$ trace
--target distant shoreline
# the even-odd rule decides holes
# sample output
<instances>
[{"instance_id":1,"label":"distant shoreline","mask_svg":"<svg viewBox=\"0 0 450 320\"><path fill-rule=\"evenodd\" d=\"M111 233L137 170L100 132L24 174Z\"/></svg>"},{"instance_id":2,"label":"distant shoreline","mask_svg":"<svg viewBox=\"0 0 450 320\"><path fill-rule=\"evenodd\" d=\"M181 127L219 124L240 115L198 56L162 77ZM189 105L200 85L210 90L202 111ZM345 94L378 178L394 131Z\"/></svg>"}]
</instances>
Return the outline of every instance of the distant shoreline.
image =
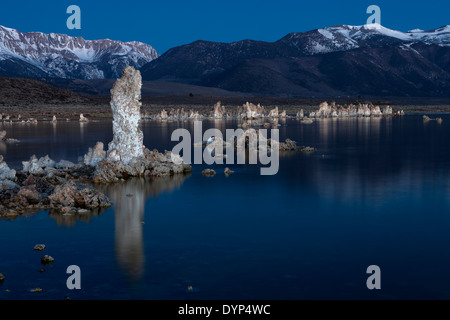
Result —
<instances>
[{"instance_id":1,"label":"distant shoreline","mask_svg":"<svg viewBox=\"0 0 450 320\"><path fill-rule=\"evenodd\" d=\"M307 114L318 109L320 102L326 101L330 102L335 101L340 104L353 103L358 101L355 99L328 99L324 98L304 99L298 99L263 97L232 98L228 97L199 97L188 102L184 96L143 96L141 111L143 115L152 116L158 114L164 109L168 111L172 109L184 108L186 111L191 109L205 115L212 112L214 104L219 100L229 110L235 110L247 101L255 104L260 103L267 111L278 105L280 112L285 109L287 114L294 116L301 108ZM92 102L74 103L63 103L39 104L27 103L0 105L0 112L4 115L9 115L12 121L17 121L17 116L21 114L21 119L34 118L38 120L50 120L54 115L60 120L71 119L69 120L79 119L80 112L87 117L95 119L108 119L113 118L109 104L109 97L103 96L93 98ZM450 104L409 104L389 103L389 100L375 99L360 99L361 102L369 101L376 105L384 106L389 105L396 111L404 110L405 114L435 114L450 113Z\"/></svg>"}]
</instances>

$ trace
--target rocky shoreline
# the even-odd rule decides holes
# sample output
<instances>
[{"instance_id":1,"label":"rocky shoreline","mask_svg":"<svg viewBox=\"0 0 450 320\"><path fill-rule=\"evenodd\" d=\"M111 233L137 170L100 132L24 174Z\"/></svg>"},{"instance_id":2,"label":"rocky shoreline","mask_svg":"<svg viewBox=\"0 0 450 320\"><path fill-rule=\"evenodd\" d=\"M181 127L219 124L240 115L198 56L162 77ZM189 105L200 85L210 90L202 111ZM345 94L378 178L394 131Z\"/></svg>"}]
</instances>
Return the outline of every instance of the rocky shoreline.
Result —
<instances>
[{"instance_id":1,"label":"rocky shoreline","mask_svg":"<svg viewBox=\"0 0 450 320\"><path fill-rule=\"evenodd\" d=\"M105 183L118 182L131 177L140 176L167 176L177 174L187 173L191 171L191 166L184 164L176 164L172 162L170 153L162 154L155 150L151 151L145 148L143 157L126 165L121 163L104 160L100 161L96 166L85 165L84 163L75 164L65 160L55 162L47 156L38 159L33 155L29 161L23 161L23 169L17 172L9 168L0 155L0 216L8 217L16 216L29 210L49 210L62 213L81 213L92 209L108 207L112 204L108 197L94 188L94 183Z\"/></svg>"}]
</instances>

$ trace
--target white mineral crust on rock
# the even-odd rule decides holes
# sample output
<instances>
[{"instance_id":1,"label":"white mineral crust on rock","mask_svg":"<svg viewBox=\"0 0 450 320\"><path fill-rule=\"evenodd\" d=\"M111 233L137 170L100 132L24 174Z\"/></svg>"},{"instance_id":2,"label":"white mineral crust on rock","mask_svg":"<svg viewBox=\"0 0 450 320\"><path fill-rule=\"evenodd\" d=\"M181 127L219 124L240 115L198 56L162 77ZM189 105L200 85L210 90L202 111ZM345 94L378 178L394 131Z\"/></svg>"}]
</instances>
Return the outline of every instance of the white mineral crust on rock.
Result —
<instances>
[{"instance_id":1,"label":"white mineral crust on rock","mask_svg":"<svg viewBox=\"0 0 450 320\"><path fill-rule=\"evenodd\" d=\"M261 118L263 115L264 109L265 108L260 105L261 104L255 105L251 103L247 102L246 103L243 107L244 107L244 112L243 117L247 119L254 119Z\"/></svg>"},{"instance_id":2,"label":"white mineral crust on rock","mask_svg":"<svg viewBox=\"0 0 450 320\"><path fill-rule=\"evenodd\" d=\"M340 117L364 117L391 116L393 113L392 109L388 106L381 110L380 106L374 106L372 103L368 104L360 104L357 106L351 104L347 106L336 105L334 102L331 105L326 102L322 102L319 106L318 110L309 114L309 118L317 118ZM296 115L299 117L299 114Z\"/></svg>"},{"instance_id":3,"label":"white mineral crust on rock","mask_svg":"<svg viewBox=\"0 0 450 320\"><path fill-rule=\"evenodd\" d=\"M98 162L103 161L106 157L106 151L104 151L104 146L103 142L97 142L94 148L89 148L89 149L88 153L84 156L84 164L87 165L92 166L96 166Z\"/></svg>"},{"instance_id":4,"label":"white mineral crust on rock","mask_svg":"<svg viewBox=\"0 0 450 320\"><path fill-rule=\"evenodd\" d=\"M113 114L113 139L108 146L107 159L111 161L120 161L126 165L134 158L144 157L143 133L139 127L141 102L140 103L141 95L142 78L139 71L128 65L123 71L123 76L116 81L111 91L111 106Z\"/></svg>"},{"instance_id":5,"label":"white mineral crust on rock","mask_svg":"<svg viewBox=\"0 0 450 320\"><path fill-rule=\"evenodd\" d=\"M36 174L40 174L44 173L44 168L46 169L50 168L54 168L56 163L47 155L38 159L35 155L32 155L29 161L22 161L23 168L23 172L27 173Z\"/></svg>"},{"instance_id":6,"label":"white mineral crust on rock","mask_svg":"<svg viewBox=\"0 0 450 320\"><path fill-rule=\"evenodd\" d=\"M226 111L225 106L221 105L221 102L219 101L214 105L213 116L214 118L221 119L226 115Z\"/></svg>"},{"instance_id":7,"label":"white mineral crust on rock","mask_svg":"<svg viewBox=\"0 0 450 320\"><path fill-rule=\"evenodd\" d=\"M270 117L277 118L279 115L279 111L278 106L276 107L269 112L268 117Z\"/></svg>"},{"instance_id":8,"label":"white mineral crust on rock","mask_svg":"<svg viewBox=\"0 0 450 320\"><path fill-rule=\"evenodd\" d=\"M383 110L383 114L386 115L392 115L393 111L391 107L390 106L386 106Z\"/></svg>"},{"instance_id":9,"label":"white mineral crust on rock","mask_svg":"<svg viewBox=\"0 0 450 320\"><path fill-rule=\"evenodd\" d=\"M12 169L11 170L5 161L3 161L3 157L4 156L0 155L0 182L4 180L10 179L14 179L16 175L16 171Z\"/></svg>"}]
</instances>

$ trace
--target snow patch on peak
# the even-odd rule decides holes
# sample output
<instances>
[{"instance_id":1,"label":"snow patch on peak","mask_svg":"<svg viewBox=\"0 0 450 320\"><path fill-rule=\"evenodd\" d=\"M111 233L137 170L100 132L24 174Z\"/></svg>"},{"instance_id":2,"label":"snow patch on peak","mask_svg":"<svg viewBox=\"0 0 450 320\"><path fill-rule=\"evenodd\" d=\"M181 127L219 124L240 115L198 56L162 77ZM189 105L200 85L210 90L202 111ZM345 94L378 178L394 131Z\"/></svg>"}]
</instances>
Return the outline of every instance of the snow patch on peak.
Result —
<instances>
[{"instance_id":1,"label":"snow patch on peak","mask_svg":"<svg viewBox=\"0 0 450 320\"><path fill-rule=\"evenodd\" d=\"M328 39L332 40L334 39L334 35L329 31L325 29L318 29L317 31L321 34Z\"/></svg>"},{"instance_id":2,"label":"snow patch on peak","mask_svg":"<svg viewBox=\"0 0 450 320\"><path fill-rule=\"evenodd\" d=\"M407 31L407 33L421 33L425 31L421 29L415 29Z\"/></svg>"}]
</instances>

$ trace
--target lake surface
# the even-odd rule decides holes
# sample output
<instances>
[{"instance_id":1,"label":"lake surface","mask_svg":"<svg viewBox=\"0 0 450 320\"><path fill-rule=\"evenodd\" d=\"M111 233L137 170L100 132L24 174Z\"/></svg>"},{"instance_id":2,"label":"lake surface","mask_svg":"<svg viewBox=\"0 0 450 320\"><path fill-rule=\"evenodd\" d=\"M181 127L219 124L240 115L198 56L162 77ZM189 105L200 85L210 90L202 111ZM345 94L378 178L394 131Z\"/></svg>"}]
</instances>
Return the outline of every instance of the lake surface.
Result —
<instances>
[{"instance_id":1,"label":"lake surface","mask_svg":"<svg viewBox=\"0 0 450 320\"><path fill-rule=\"evenodd\" d=\"M14 220L0 220L0 272L7 277L0 287L0 299L204 299L450 299L450 115L445 114L441 125L433 121L424 124L420 115L393 118L329 119L318 120L311 124L302 124L295 120L280 122L280 141L288 138L318 149L310 155L297 152L281 153L278 175L260 176L258 165L228 165L235 173L227 177L223 173L224 165L209 166L218 171L215 177L205 177L200 173L208 165L194 165L191 175L157 179L134 178L123 183L99 186L113 201L114 205L105 211L73 216L51 215L46 211L20 216ZM112 140L112 124L108 121L84 123L61 121L55 124L42 122L38 124L2 124L0 130L6 129L9 137L19 139L20 144L0 144L0 151L11 168L21 168L21 162L33 155L76 161L100 140L106 144ZM171 132L180 126L193 130L193 122L171 122L143 121L144 143L149 149L170 150L177 142L170 142ZM70 264L81 267L81 290L68 290L66 269ZM381 290L368 290L366 268L377 264L381 270ZM238 122L221 120L203 121L203 128L235 129ZM46 267L39 260L45 253L54 257L56 261ZM33 248L39 242L47 246L44 252L35 252ZM44 289L39 293L30 293L36 287Z\"/></svg>"}]
</instances>

